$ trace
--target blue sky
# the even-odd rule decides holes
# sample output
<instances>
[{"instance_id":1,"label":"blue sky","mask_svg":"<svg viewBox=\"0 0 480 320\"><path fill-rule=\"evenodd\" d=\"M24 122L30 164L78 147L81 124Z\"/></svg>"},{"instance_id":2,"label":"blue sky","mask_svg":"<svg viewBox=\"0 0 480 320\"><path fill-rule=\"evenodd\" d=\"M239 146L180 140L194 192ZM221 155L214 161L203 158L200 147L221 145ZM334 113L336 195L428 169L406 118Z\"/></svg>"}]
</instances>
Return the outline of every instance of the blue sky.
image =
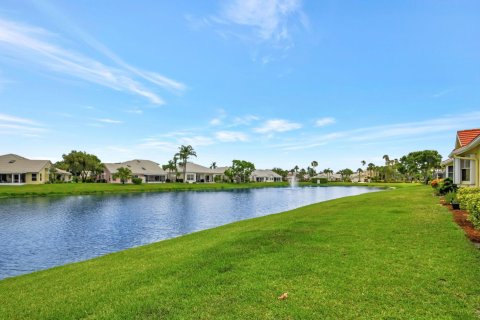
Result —
<instances>
[{"instance_id":1,"label":"blue sky","mask_svg":"<svg viewBox=\"0 0 480 320\"><path fill-rule=\"evenodd\" d=\"M32 158L59 160L62 154L74 149L97 154L105 163L140 158L166 163L181 144L192 144L198 153L197 163L227 165L235 158L253 161L258 168L308 166L313 159L319 162L319 168L359 168L361 160L381 164L384 153L395 159L414 150L437 149L445 158L453 146L456 130L480 127L480 1L302 1L296 0L152 1L30 1L4 0L0 3L0 153L15 153Z\"/></svg>"}]
</instances>

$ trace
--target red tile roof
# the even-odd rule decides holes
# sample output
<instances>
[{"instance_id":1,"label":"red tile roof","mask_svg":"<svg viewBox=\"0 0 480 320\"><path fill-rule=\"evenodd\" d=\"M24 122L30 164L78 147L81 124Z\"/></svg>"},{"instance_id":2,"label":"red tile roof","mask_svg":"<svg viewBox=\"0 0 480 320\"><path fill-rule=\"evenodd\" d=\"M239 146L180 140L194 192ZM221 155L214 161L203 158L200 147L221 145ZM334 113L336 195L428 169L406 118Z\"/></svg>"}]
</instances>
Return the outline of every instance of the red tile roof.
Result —
<instances>
[{"instance_id":1,"label":"red tile roof","mask_svg":"<svg viewBox=\"0 0 480 320\"><path fill-rule=\"evenodd\" d=\"M480 136L480 129L472 129L468 130L462 130L457 132L457 135L461 145L461 147L463 147L469 144L476 138L479 136Z\"/></svg>"}]
</instances>

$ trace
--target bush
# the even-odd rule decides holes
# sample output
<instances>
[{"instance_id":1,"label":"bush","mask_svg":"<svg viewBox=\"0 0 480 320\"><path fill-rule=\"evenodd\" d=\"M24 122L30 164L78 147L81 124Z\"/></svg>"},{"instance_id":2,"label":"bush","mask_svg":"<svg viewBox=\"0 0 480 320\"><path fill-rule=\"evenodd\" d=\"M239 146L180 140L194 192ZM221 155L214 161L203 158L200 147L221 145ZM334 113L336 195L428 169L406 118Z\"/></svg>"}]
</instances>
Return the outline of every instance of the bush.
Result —
<instances>
[{"instance_id":1,"label":"bush","mask_svg":"<svg viewBox=\"0 0 480 320\"><path fill-rule=\"evenodd\" d=\"M471 188L465 187L467 188L460 188L457 193L457 199L462 209L466 209L469 213L468 220L472 222L472 223L476 228L480 228L480 188Z\"/></svg>"},{"instance_id":2,"label":"bush","mask_svg":"<svg viewBox=\"0 0 480 320\"><path fill-rule=\"evenodd\" d=\"M446 178L439 184L438 191L440 195L444 195L450 192L456 192L458 188L456 184L454 184L452 179L450 178Z\"/></svg>"},{"instance_id":3,"label":"bush","mask_svg":"<svg viewBox=\"0 0 480 320\"><path fill-rule=\"evenodd\" d=\"M458 201L456 197L456 192L447 192L444 197L445 201L447 204L458 203Z\"/></svg>"},{"instance_id":4,"label":"bush","mask_svg":"<svg viewBox=\"0 0 480 320\"><path fill-rule=\"evenodd\" d=\"M142 184L142 182L143 182L141 178L132 178L132 183L138 185Z\"/></svg>"}]
</instances>

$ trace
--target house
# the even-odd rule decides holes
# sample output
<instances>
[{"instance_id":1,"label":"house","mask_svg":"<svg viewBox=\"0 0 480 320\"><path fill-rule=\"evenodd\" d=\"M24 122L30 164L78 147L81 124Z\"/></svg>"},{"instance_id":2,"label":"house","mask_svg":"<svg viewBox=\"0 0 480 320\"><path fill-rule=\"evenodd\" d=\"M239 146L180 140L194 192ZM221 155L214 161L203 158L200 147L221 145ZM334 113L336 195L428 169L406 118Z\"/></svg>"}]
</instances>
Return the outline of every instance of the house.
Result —
<instances>
[{"instance_id":1,"label":"house","mask_svg":"<svg viewBox=\"0 0 480 320\"><path fill-rule=\"evenodd\" d=\"M340 174L333 173L331 174L321 173L311 178L314 180L317 179L328 179L326 180L332 182L337 181L342 181L342 178ZM358 176L357 177L358 179Z\"/></svg>"},{"instance_id":2,"label":"house","mask_svg":"<svg viewBox=\"0 0 480 320\"><path fill-rule=\"evenodd\" d=\"M283 177L276 173L271 170L263 170L257 169L252 172L251 177L251 181L258 182L281 182Z\"/></svg>"},{"instance_id":3,"label":"house","mask_svg":"<svg viewBox=\"0 0 480 320\"><path fill-rule=\"evenodd\" d=\"M449 154L449 158L441 163L445 169L445 176L452 178L455 184L462 186L473 186L480 187L480 170L479 166L480 158L480 129L470 129L468 130L462 130L457 132L454 150Z\"/></svg>"},{"instance_id":4,"label":"house","mask_svg":"<svg viewBox=\"0 0 480 320\"><path fill-rule=\"evenodd\" d=\"M52 164L49 160L32 160L13 154L8 154L0 156L0 184L11 184L15 185L30 184L43 184L49 181L49 171Z\"/></svg>"},{"instance_id":5,"label":"house","mask_svg":"<svg viewBox=\"0 0 480 320\"><path fill-rule=\"evenodd\" d=\"M122 167L130 169L132 172L132 178L141 178L143 183L161 183L166 182L167 177L167 173L160 167L158 163L148 160L142 160L137 159L133 160L120 163L104 163L104 172L101 177L104 180L109 183L119 183L121 182L119 178L116 179L113 177L117 170ZM130 180L126 182L132 182Z\"/></svg>"},{"instance_id":6,"label":"house","mask_svg":"<svg viewBox=\"0 0 480 320\"><path fill-rule=\"evenodd\" d=\"M196 164L192 162L186 162L186 182L191 183L197 182L206 183L210 183L215 182L216 176L223 180L224 172L229 167L218 167L213 169ZM182 164L180 163L177 168L179 175L179 179L183 179L183 175L184 169ZM175 181L175 173L171 173L171 179Z\"/></svg>"},{"instance_id":7,"label":"house","mask_svg":"<svg viewBox=\"0 0 480 320\"><path fill-rule=\"evenodd\" d=\"M55 179L56 181L71 182L73 177L72 173L69 172L65 170L57 168L56 167L54 171Z\"/></svg>"}]
</instances>

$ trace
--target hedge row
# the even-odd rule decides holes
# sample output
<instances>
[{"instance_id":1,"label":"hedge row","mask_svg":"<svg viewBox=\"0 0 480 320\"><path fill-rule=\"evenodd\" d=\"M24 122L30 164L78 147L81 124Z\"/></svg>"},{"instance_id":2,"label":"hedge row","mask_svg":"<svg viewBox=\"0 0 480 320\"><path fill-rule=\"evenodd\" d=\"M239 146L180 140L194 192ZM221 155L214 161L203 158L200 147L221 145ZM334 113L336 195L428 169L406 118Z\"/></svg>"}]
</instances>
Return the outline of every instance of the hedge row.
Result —
<instances>
[{"instance_id":1,"label":"hedge row","mask_svg":"<svg viewBox=\"0 0 480 320\"><path fill-rule=\"evenodd\" d=\"M469 212L469 219L476 228L480 228L480 188L460 188L457 192L457 199L459 203L461 208Z\"/></svg>"}]
</instances>

